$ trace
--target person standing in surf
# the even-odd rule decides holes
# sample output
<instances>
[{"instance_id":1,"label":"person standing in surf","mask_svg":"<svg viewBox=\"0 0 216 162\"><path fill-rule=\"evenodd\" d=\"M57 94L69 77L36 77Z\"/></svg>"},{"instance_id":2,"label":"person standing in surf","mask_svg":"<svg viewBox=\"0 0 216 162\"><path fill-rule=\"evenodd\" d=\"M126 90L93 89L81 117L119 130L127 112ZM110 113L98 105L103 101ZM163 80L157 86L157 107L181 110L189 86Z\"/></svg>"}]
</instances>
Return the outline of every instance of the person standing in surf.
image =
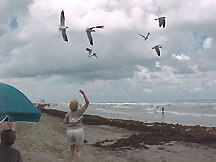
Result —
<instances>
[{"instance_id":1,"label":"person standing in surf","mask_svg":"<svg viewBox=\"0 0 216 162\"><path fill-rule=\"evenodd\" d=\"M164 117L165 113L165 110L163 106L161 110L162 112L162 123L164 123L164 119L165 115Z\"/></svg>"},{"instance_id":2,"label":"person standing in surf","mask_svg":"<svg viewBox=\"0 0 216 162\"><path fill-rule=\"evenodd\" d=\"M80 162L80 147L84 142L84 130L82 124L83 113L85 112L88 107L89 103L88 98L83 90L79 90L82 95L85 101L85 104L81 106L77 100L72 100L69 105L70 111L65 115L64 122L67 126L67 128L66 133L68 138L68 142L70 146L69 157L69 162L72 162L73 156L75 151L77 162Z\"/></svg>"}]
</instances>

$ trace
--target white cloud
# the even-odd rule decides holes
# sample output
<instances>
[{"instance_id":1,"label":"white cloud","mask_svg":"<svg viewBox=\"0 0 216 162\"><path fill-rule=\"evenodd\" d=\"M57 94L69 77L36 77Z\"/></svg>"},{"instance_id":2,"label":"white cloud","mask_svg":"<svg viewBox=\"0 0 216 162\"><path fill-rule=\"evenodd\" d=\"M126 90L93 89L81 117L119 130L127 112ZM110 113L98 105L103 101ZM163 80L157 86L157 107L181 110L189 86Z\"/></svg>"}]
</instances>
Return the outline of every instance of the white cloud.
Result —
<instances>
[{"instance_id":1,"label":"white cloud","mask_svg":"<svg viewBox=\"0 0 216 162\"><path fill-rule=\"evenodd\" d=\"M152 91L152 89L146 88L145 87L144 92L149 93L153 92Z\"/></svg>"},{"instance_id":2,"label":"white cloud","mask_svg":"<svg viewBox=\"0 0 216 162\"><path fill-rule=\"evenodd\" d=\"M199 66L194 64L195 65L187 65L189 66L187 67L195 72L199 72Z\"/></svg>"},{"instance_id":3,"label":"white cloud","mask_svg":"<svg viewBox=\"0 0 216 162\"><path fill-rule=\"evenodd\" d=\"M181 61L185 61L183 60L187 61L191 59L189 56L183 55L184 54L178 55L172 54L172 57L177 60Z\"/></svg>"},{"instance_id":4,"label":"white cloud","mask_svg":"<svg viewBox=\"0 0 216 162\"><path fill-rule=\"evenodd\" d=\"M34 0L34 2L30 8L30 12L33 18L41 23L49 22L46 26L50 24L59 23L59 16L62 9L65 11L66 22L68 26L72 28L72 30L85 30L86 27L94 25L104 25L106 29L105 32L114 30L119 29L123 29L130 30L136 27L140 28L139 26L145 27L142 22L142 18L147 18L148 15L143 12L143 8L134 4L127 2L123 2L115 0L110 1L104 0L99 1L97 0L75 1L61 0L63 1L53 0Z\"/></svg>"},{"instance_id":5,"label":"white cloud","mask_svg":"<svg viewBox=\"0 0 216 162\"><path fill-rule=\"evenodd\" d=\"M202 91L202 88L201 87L197 87L193 89L194 92L198 92Z\"/></svg>"},{"instance_id":6,"label":"white cloud","mask_svg":"<svg viewBox=\"0 0 216 162\"><path fill-rule=\"evenodd\" d=\"M158 61L155 62L155 67L160 68L161 66L160 67L160 62Z\"/></svg>"},{"instance_id":7,"label":"white cloud","mask_svg":"<svg viewBox=\"0 0 216 162\"><path fill-rule=\"evenodd\" d=\"M180 81L177 77L176 73L175 75L176 70L175 68L165 65L159 65L161 66L157 67L161 69L161 71L152 72L147 68L142 66L138 66L139 71L136 72L134 76L136 81L141 82L147 81L150 82L155 82L159 83L162 82L166 82L172 84L178 84Z\"/></svg>"},{"instance_id":8,"label":"white cloud","mask_svg":"<svg viewBox=\"0 0 216 162\"><path fill-rule=\"evenodd\" d=\"M206 38L203 42L203 47L204 49L208 49L212 47L213 41L213 39L209 37L210 38Z\"/></svg>"}]
</instances>

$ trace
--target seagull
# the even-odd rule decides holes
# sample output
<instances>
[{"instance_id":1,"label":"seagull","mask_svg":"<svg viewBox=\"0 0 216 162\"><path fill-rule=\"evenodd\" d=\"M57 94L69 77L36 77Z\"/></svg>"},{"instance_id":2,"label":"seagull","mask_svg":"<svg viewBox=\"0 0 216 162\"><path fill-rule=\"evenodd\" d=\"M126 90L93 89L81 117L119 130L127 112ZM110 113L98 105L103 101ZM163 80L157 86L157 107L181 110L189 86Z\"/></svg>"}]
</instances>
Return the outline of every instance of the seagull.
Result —
<instances>
[{"instance_id":1,"label":"seagull","mask_svg":"<svg viewBox=\"0 0 216 162\"><path fill-rule=\"evenodd\" d=\"M90 52L88 53L88 57L92 57L93 56L97 58L98 56L97 57L96 53L93 53L92 55L93 50L89 48L86 48L86 51Z\"/></svg>"},{"instance_id":2,"label":"seagull","mask_svg":"<svg viewBox=\"0 0 216 162\"><path fill-rule=\"evenodd\" d=\"M64 12L62 9L60 17L60 24L59 29L62 33L63 40L67 42L68 42L67 34L66 33L66 29L70 27L66 26L65 25L65 19Z\"/></svg>"},{"instance_id":3,"label":"seagull","mask_svg":"<svg viewBox=\"0 0 216 162\"><path fill-rule=\"evenodd\" d=\"M153 20L159 20L159 27L163 26L164 29L165 27L165 18L167 17L160 17Z\"/></svg>"},{"instance_id":4,"label":"seagull","mask_svg":"<svg viewBox=\"0 0 216 162\"><path fill-rule=\"evenodd\" d=\"M161 45L157 45L153 47L152 48L153 50L154 48L158 56L160 56L160 48L162 48L162 46Z\"/></svg>"},{"instance_id":5,"label":"seagull","mask_svg":"<svg viewBox=\"0 0 216 162\"><path fill-rule=\"evenodd\" d=\"M146 36L145 36L141 34L138 34L145 39L146 40L147 40L150 34L150 32L148 32Z\"/></svg>"},{"instance_id":6,"label":"seagull","mask_svg":"<svg viewBox=\"0 0 216 162\"><path fill-rule=\"evenodd\" d=\"M93 29L97 28L101 28L100 29L104 28L104 26L95 26L93 27L87 28L86 31L90 44L93 46L93 39L91 33L93 32L97 32Z\"/></svg>"}]
</instances>

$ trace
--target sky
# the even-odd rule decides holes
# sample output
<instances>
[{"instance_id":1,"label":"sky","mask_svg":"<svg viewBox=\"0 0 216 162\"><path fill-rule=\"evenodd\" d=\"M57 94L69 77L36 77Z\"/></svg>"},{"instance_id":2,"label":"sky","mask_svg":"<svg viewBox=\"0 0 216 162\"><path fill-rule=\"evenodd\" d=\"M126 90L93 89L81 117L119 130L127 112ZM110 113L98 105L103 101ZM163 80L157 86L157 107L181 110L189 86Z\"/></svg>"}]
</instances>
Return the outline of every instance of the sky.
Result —
<instances>
[{"instance_id":1,"label":"sky","mask_svg":"<svg viewBox=\"0 0 216 162\"><path fill-rule=\"evenodd\" d=\"M216 0L210 0L141 0L75 0L71 1L65 0L25 0L17 2L10 0L0 0L0 81L15 87L24 93L31 101L36 102L44 99L48 102L57 103L65 103L75 98L83 102L78 89L83 89L89 98L90 102L137 102L183 100L194 99L215 99L216 83L216 35ZM68 27L67 32L69 42L64 42L59 29L60 14L63 9L65 14L65 22ZM85 30L89 26L104 25L104 29L97 30L93 35L94 43L93 48L89 44ZM153 19L161 16L166 16L166 28L159 28L158 21ZM90 47L98 54L98 59L89 58L85 48ZM158 44L162 45L160 58L151 48ZM138 34L146 35L147 31L151 33L148 40L142 39Z\"/></svg>"}]
</instances>

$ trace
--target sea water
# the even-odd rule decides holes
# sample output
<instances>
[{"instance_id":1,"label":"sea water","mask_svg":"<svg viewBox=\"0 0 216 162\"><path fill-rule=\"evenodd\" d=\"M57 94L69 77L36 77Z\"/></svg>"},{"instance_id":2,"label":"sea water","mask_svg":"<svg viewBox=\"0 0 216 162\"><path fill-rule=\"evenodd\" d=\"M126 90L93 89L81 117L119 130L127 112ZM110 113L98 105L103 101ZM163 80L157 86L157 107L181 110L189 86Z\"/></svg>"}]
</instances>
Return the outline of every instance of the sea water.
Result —
<instances>
[{"instance_id":1,"label":"sea water","mask_svg":"<svg viewBox=\"0 0 216 162\"><path fill-rule=\"evenodd\" d=\"M188 125L198 125L205 126L216 127L216 100L202 100L198 101L186 101L164 102L160 102L126 103L94 103L90 104L85 114L97 115L110 118L123 119L132 120L136 120L146 122L161 122ZM48 107L68 112L69 109L67 104L60 104ZM164 107L164 113L160 110Z\"/></svg>"}]
</instances>

